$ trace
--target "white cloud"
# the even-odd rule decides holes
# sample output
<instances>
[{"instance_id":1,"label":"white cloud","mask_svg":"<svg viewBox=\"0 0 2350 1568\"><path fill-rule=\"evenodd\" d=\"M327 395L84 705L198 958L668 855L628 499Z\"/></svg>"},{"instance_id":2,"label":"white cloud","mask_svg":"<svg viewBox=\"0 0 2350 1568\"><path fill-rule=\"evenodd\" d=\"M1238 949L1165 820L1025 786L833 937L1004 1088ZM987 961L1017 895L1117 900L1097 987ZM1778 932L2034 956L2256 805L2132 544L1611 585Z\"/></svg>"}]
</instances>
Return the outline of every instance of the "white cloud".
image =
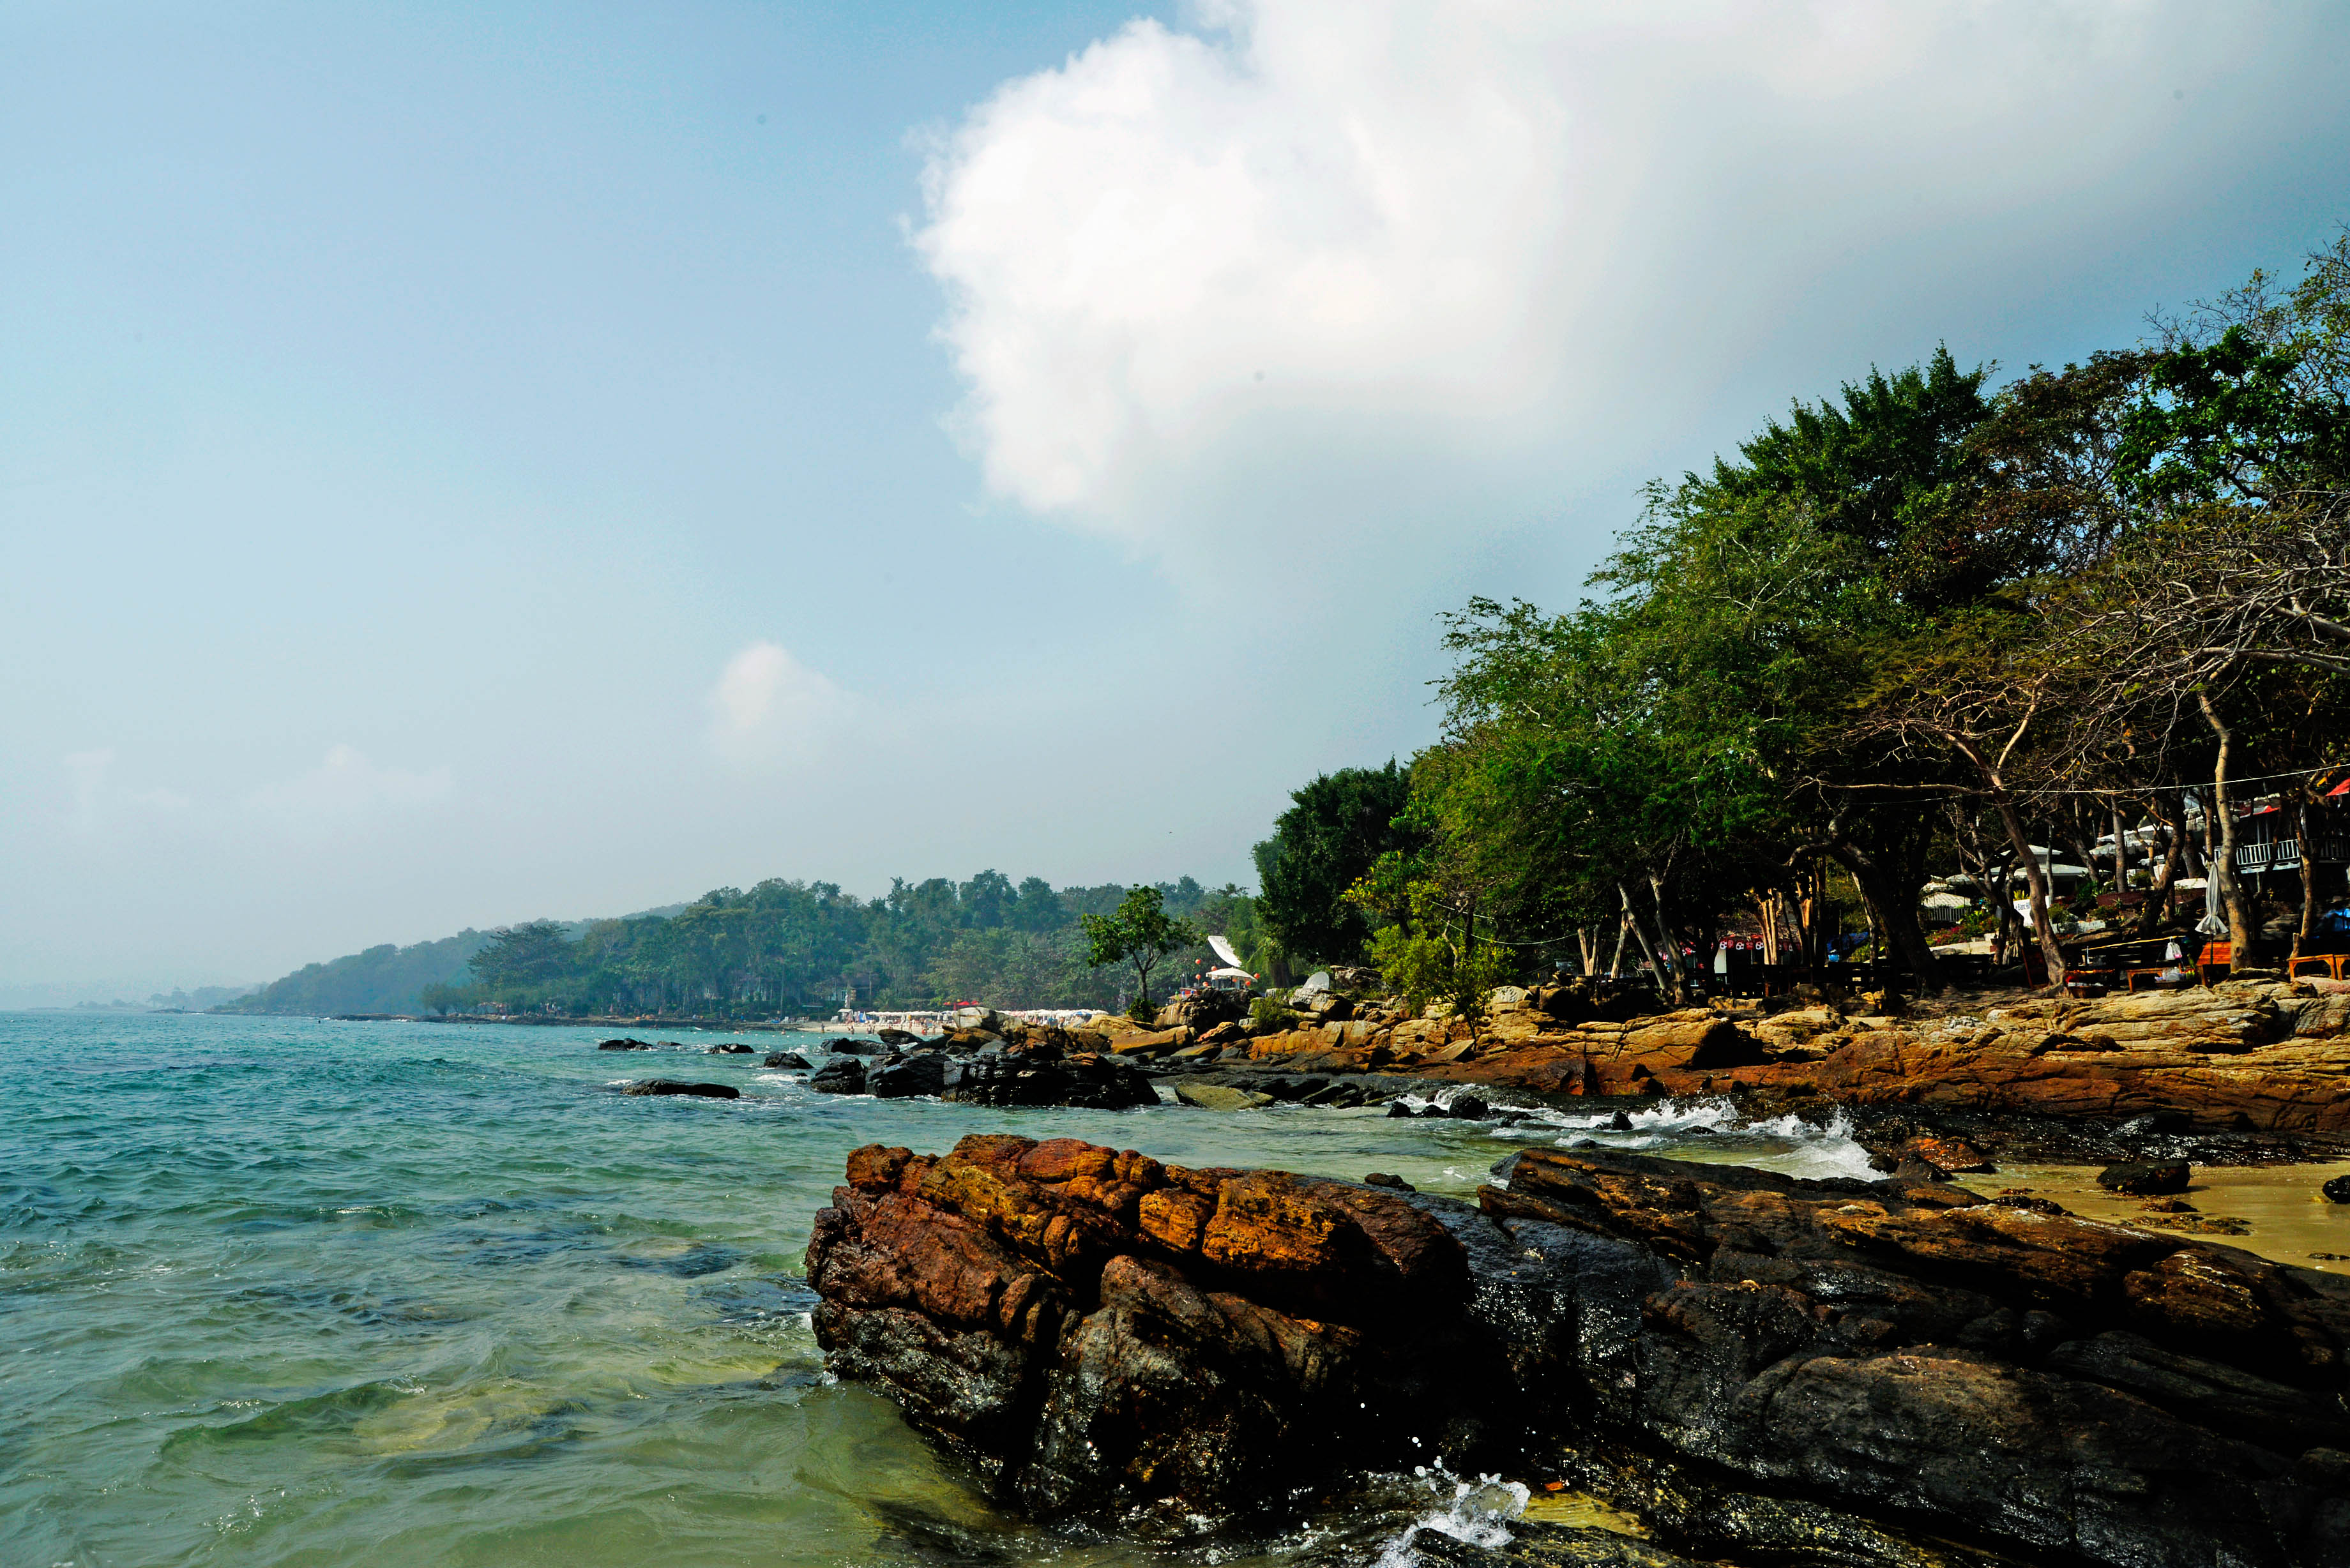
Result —
<instances>
[{"instance_id":1,"label":"white cloud","mask_svg":"<svg viewBox=\"0 0 2350 1568\"><path fill-rule=\"evenodd\" d=\"M328 748L318 766L290 779L263 785L246 796L247 807L296 827L315 828L346 824L434 805L449 797L452 789L452 771L444 765L419 773L378 765L355 747L339 742Z\"/></svg>"},{"instance_id":2,"label":"white cloud","mask_svg":"<svg viewBox=\"0 0 2350 1568\"><path fill-rule=\"evenodd\" d=\"M1212 545L1322 545L1459 528L1467 511L1542 507L1595 460L1621 462L1624 442L1654 441L1756 344L1841 328L1873 307L1913 323L1937 289L1967 289L1995 258L2010 284L2128 210L2150 210L2197 179L2199 161L2276 133L2271 108L2204 107L2190 125L2185 93L2256 93L2255 57L2291 67L2296 14L2174 5L1960 4L1640 6L1384 0L1232 0L1203 8L1196 32L1138 21L1055 68L1006 83L933 150L916 247L951 298L942 335L969 389L957 420L995 493L1044 515L1174 559Z\"/></svg>"},{"instance_id":3,"label":"white cloud","mask_svg":"<svg viewBox=\"0 0 2350 1568\"><path fill-rule=\"evenodd\" d=\"M727 662L710 695L712 744L723 757L739 763L767 764L806 762L826 751L839 735L851 711L847 696L827 678L800 662L780 644L762 639L744 648Z\"/></svg>"}]
</instances>

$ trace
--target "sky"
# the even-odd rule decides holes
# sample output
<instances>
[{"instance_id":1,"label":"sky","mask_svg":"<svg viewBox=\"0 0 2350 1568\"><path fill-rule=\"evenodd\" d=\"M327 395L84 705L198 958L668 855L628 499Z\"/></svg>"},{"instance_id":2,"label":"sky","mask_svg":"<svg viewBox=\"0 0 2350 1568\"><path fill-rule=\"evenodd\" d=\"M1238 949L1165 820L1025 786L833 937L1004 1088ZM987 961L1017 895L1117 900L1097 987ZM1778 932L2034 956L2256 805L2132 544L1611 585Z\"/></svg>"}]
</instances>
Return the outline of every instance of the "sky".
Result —
<instances>
[{"instance_id":1,"label":"sky","mask_svg":"<svg viewBox=\"0 0 2350 1568\"><path fill-rule=\"evenodd\" d=\"M2297 265L2350 216L2350 7L2282 4L1415 4L1401 0L1212 0L1199 5L137 5L16 0L0 22L0 1006L266 980L315 959L534 918L621 913L782 875L879 895L894 877L1238 881L1291 791L1321 772L1407 756L1434 736L1440 615L1477 595L1568 607L1653 478L1705 464L1801 397L1933 352L2018 370L2137 341L2148 314Z\"/></svg>"}]
</instances>

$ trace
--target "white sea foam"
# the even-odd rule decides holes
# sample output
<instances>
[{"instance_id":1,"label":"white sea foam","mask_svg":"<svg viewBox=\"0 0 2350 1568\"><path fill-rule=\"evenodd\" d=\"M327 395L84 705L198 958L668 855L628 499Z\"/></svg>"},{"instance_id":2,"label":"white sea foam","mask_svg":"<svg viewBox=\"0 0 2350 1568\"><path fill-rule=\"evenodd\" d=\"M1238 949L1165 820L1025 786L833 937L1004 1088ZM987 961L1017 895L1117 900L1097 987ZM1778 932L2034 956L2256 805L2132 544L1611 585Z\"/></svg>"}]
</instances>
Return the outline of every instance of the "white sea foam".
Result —
<instances>
[{"instance_id":1,"label":"white sea foam","mask_svg":"<svg viewBox=\"0 0 2350 1568\"><path fill-rule=\"evenodd\" d=\"M1479 1547L1498 1548L1513 1540L1509 1523L1522 1517L1532 1494L1524 1483L1502 1481L1498 1476L1485 1474L1473 1480L1459 1479L1440 1467L1416 1470L1440 1496L1436 1506L1385 1546L1370 1568L1419 1568L1423 1560L1413 1545L1423 1532L1431 1532ZM1449 1485L1450 1496L1440 1494Z\"/></svg>"},{"instance_id":2,"label":"white sea foam","mask_svg":"<svg viewBox=\"0 0 2350 1568\"><path fill-rule=\"evenodd\" d=\"M1661 1098L1635 1108L1575 1111L1553 1107L1496 1106L1489 1137L1523 1147L1534 1136L1547 1132L1561 1148L1586 1139L1606 1149L1710 1162L1737 1163L1809 1179L1837 1178L1878 1179L1841 1106L1822 1122L1792 1114L1750 1121L1727 1096L1687 1099ZM1451 1100L1407 1094L1402 1100L1417 1108ZM1620 1113L1629 1125L1619 1128L1613 1124Z\"/></svg>"}]
</instances>

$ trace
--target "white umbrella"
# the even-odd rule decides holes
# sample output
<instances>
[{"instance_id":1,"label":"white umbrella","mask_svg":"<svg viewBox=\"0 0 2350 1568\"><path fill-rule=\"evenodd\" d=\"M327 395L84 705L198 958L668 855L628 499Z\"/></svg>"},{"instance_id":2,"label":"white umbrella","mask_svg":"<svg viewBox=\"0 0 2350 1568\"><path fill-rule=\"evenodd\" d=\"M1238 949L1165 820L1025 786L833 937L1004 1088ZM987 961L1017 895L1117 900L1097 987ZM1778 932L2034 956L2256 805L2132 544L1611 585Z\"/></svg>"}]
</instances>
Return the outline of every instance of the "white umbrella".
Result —
<instances>
[{"instance_id":1,"label":"white umbrella","mask_svg":"<svg viewBox=\"0 0 2350 1568\"><path fill-rule=\"evenodd\" d=\"M2222 913L2218 877L2215 874L2205 879L2205 915L2195 928L2198 932L2208 937L2226 936L2230 929Z\"/></svg>"}]
</instances>

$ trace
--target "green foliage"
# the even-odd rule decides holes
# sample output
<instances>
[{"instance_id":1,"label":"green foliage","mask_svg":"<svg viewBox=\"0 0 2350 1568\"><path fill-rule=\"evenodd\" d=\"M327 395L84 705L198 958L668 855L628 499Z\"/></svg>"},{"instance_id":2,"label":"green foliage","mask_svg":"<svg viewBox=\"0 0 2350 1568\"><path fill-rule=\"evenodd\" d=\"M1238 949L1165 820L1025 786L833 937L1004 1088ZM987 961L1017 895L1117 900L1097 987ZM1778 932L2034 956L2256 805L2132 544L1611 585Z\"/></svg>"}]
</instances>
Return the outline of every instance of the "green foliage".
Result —
<instances>
[{"instance_id":1,"label":"green foliage","mask_svg":"<svg viewBox=\"0 0 2350 1568\"><path fill-rule=\"evenodd\" d=\"M494 1005L512 1011L747 1016L832 1012L853 989L859 1005L928 1006L967 1000L995 1006L1105 1006L1115 1001L1116 985L1087 964L1080 914L1114 912L1132 891L1121 886L1054 888L1036 877L1017 883L992 869L965 880L895 881L885 898L861 901L831 884L771 879L746 889L721 888L664 912L566 924L542 920L403 950L386 947L307 969L239 1002L241 1010L294 1012L460 1011ZM1152 889L1170 920L1199 911L1202 924L1232 933L1243 952L1263 938L1251 897L1233 886L1212 892L1186 877Z\"/></svg>"},{"instance_id":2,"label":"green foliage","mask_svg":"<svg viewBox=\"0 0 2350 1568\"><path fill-rule=\"evenodd\" d=\"M1270 997L1260 996L1251 999L1248 1014L1249 1022L1253 1028L1268 1032L1286 1030L1295 1027L1302 1015Z\"/></svg>"},{"instance_id":3,"label":"green foliage","mask_svg":"<svg viewBox=\"0 0 2350 1568\"><path fill-rule=\"evenodd\" d=\"M1157 1018L1157 1009L1150 1004L1146 996L1138 996L1128 1006L1126 1015L1130 1022L1148 1027L1154 1025Z\"/></svg>"},{"instance_id":4,"label":"green foliage","mask_svg":"<svg viewBox=\"0 0 2350 1568\"><path fill-rule=\"evenodd\" d=\"M1644 515L1591 581L1594 596L1563 615L1478 598L1448 621L1443 734L1410 766L1412 846L1376 859L1350 897L1385 923L1371 949L1389 981L1414 1000L1470 992L1481 949L1502 941L1536 964L1579 955L1592 933L1625 934L1678 991L1683 949L1704 952L1724 919L1765 901L1818 941L1842 926L1830 874L1859 896L1886 955L1922 972L1928 961L1916 908L1927 861L1967 843L2056 842L2071 793L2096 779L2192 781L2211 755L2191 687L2216 680L2236 731L2237 771L2337 759L2319 745L2350 660L2312 640L2350 543L2350 230L2288 295L2255 283L2168 330L2163 343L2025 375L2000 390L1940 348L1923 365L1846 383L1837 398L1794 405L1710 472L1649 486ZM2074 628L2106 624L2108 643L2150 649L2158 623L2187 651L2158 679ZM2225 537L2225 569L2184 570ZM2273 587L2268 624L2240 608Z\"/></svg>"},{"instance_id":5,"label":"green foliage","mask_svg":"<svg viewBox=\"0 0 2350 1568\"><path fill-rule=\"evenodd\" d=\"M388 943L327 962L313 963L269 985L219 1007L223 1012L320 1014L411 1012L427 986L462 986L470 977L469 961L488 940L486 934L469 929L454 937L400 948Z\"/></svg>"},{"instance_id":6,"label":"green foliage","mask_svg":"<svg viewBox=\"0 0 2350 1568\"><path fill-rule=\"evenodd\" d=\"M1491 941L1476 941L1468 920L1452 920L1431 885L1419 882L1410 891L1413 911L1409 918L1382 927L1373 936L1369 953L1389 992L1401 996L1408 1010L1417 1015L1435 997L1450 1001L1453 1016L1473 1022L1482 1017L1488 992L1507 975L1507 951Z\"/></svg>"},{"instance_id":7,"label":"green foliage","mask_svg":"<svg viewBox=\"0 0 2350 1568\"><path fill-rule=\"evenodd\" d=\"M1962 371L1943 346L1926 363L1888 377L1873 368L1863 382L1844 384L1841 402L1794 403L1787 423L1772 423L1740 449L1744 462L1718 462L1711 483L1690 480L1690 486L1734 509L1758 500L1794 503L1824 535L1856 545L1891 591L1927 607L1967 601L2016 568L2004 550L1985 550L1968 512L1981 479L1967 438L1991 410L1982 390L1989 367Z\"/></svg>"},{"instance_id":8,"label":"green foliage","mask_svg":"<svg viewBox=\"0 0 2350 1568\"><path fill-rule=\"evenodd\" d=\"M1138 887L1130 889L1113 914L1081 916L1088 966L1098 968L1125 963L1132 967L1138 981L1137 1007L1148 1006L1149 974L1170 953L1199 943L1199 934L1188 922L1166 912L1164 893L1155 887Z\"/></svg>"},{"instance_id":9,"label":"green foliage","mask_svg":"<svg viewBox=\"0 0 2350 1568\"><path fill-rule=\"evenodd\" d=\"M420 1004L426 1011L443 1015L465 1010L479 999L480 993L476 988L436 982L423 987L419 996Z\"/></svg>"},{"instance_id":10,"label":"green foliage","mask_svg":"<svg viewBox=\"0 0 2350 1568\"><path fill-rule=\"evenodd\" d=\"M1394 825L1411 797L1409 777L1392 760L1382 769L1349 768L1318 777L1292 794L1293 805L1277 818L1273 836L1254 846L1253 856L1263 890L1257 904L1264 926L1285 951L1305 961L1351 962L1360 956L1370 928L1363 908L1345 901L1346 892L1382 854L1404 846L1412 835Z\"/></svg>"}]
</instances>

